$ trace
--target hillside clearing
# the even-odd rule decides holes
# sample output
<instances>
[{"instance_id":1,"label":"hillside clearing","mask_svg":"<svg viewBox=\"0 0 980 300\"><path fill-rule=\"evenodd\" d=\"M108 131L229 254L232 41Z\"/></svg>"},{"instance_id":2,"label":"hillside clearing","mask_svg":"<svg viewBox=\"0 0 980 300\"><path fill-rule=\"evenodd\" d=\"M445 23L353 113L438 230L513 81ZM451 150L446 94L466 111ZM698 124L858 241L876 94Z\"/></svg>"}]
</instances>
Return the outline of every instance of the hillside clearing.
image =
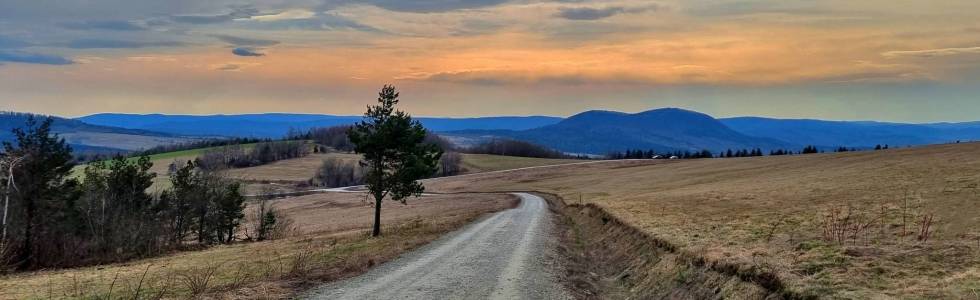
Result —
<instances>
[{"instance_id":1,"label":"hillside clearing","mask_svg":"<svg viewBox=\"0 0 980 300\"><path fill-rule=\"evenodd\" d=\"M821 295L831 298L873 298L882 296L916 298L972 298L980 287L980 169L980 144L970 143L883 151L777 157L667 161L624 161L545 168L432 180L428 184L430 190L447 192L533 190L558 194L568 203L595 203L630 225L708 260L748 265L774 273L792 290L803 295ZM826 228L853 228L836 236ZM922 231L928 231L928 239L920 241Z\"/></svg>"}]
</instances>

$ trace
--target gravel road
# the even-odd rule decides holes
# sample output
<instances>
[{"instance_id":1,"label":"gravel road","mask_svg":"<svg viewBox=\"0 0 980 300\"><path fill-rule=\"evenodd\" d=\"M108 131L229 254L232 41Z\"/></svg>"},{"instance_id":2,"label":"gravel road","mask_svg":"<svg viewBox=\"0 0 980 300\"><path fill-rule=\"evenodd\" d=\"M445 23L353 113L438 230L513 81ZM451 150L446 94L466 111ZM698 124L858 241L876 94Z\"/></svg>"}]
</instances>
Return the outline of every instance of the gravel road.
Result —
<instances>
[{"instance_id":1,"label":"gravel road","mask_svg":"<svg viewBox=\"0 0 980 300\"><path fill-rule=\"evenodd\" d=\"M305 297L311 299L564 299L569 298L558 282L555 261L555 241L550 213L544 199L530 194L516 193L522 200L519 207L497 213L474 223L357 277L333 283L315 289Z\"/></svg>"}]
</instances>

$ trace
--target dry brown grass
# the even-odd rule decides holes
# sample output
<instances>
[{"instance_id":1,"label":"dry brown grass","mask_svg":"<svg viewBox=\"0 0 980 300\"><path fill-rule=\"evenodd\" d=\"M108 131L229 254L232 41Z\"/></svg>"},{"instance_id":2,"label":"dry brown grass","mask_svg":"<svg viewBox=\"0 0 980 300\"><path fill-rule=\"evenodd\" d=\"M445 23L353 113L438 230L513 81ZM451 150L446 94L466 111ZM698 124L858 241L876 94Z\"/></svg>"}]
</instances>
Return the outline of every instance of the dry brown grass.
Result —
<instances>
[{"instance_id":1,"label":"dry brown grass","mask_svg":"<svg viewBox=\"0 0 980 300\"><path fill-rule=\"evenodd\" d=\"M409 200L408 206L392 202L385 203L383 218L385 226L383 238L369 238L367 231L373 219L363 217L362 211L371 210L370 203L362 202L359 194L332 193L278 200L275 205L295 221L302 234L280 240L219 246L200 251L186 251L160 257L104 266L14 274L0 278L0 299L96 298L131 299L138 295L141 299L178 298L246 299L279 299L291 296L313 283L333 280L363 272L372 266L393 258L403 252L424 244L484 214L514 206L517 200L508 195L438 195Z\"/></svg>"},{"instance_id":2,"label":"dry brown grass","mask_svg":"<svg viewBox=\"0 0 980 300\"><path fill-rule=\"evenodd\" d=\"M519 157L483 154L462 154L462 174L470 174L494 171L516 169L530 167L554 165L583 162L583 160L571 159L559 159L537 158Z\"/></svg>"},{"instance_id":3,"label":"dry brown grass","mask_svg":"<svg viewBox=\"0 0 980 300\"><path fill-rule=\"evenodd\" d=\"M820 295L829 298L935 298L974 299L980 287L980 187L980 144L972 143L870 152L773 157L671 161L622 161L596 164L565 166L433 180L427 184L432 191L481 191L534 190L558 194L570 203L583 202L597 204L632 226L712 261L751 266L777 274L790 290L806 295ZM827 241L823 235L828 216L841 206L852 210L852 223L863 227L846 234L843 242ZM930 220L928 241L921 239L924 218Z\"/></svg>"},{"instance_id":4,"label":"dry brown grass","mask_svg":"<svg viewBox=\"0 0 980 300\"><path fill-rule=\"evenodd\" d=\"M265 165L246 168L227 170L226 174L230 177L244 180L246 184L246 194L256 194L264 191L283 192L291 192L305 189L305 183L312 178L325 159L330 158L337 158L342 160L355 161L361 157L357 154L343 153L328 153L324 154L312 154L306 157L279 161ZM477 154L462 154L462 174L469 174L520 168L581 162L583 160L531 158Z\"/></svg>"},{"instance_id":5,"label":"dry brown grass","mask_svg":"<svg viewBox=\"0 0 980 300\"><path fill-rule=\"evenodd\" d=\"M361 157L357 154L339 153L332 153L322 154L318 153L307 155L309 156L293 159L283 160L260 166L236 169L232 169L225 172L229 177L252 181L304 182L312 178L324 160L328 158L335 158L356 161Z\"/></svg>"}]
</instances>

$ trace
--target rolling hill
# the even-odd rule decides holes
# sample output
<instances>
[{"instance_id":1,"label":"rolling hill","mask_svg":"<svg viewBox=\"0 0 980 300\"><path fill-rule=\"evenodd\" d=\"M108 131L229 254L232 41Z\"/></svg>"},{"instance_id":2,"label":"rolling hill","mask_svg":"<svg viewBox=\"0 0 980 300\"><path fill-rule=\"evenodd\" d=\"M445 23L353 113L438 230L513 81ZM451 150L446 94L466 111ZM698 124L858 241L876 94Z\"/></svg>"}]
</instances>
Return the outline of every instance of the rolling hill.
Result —
<instances>
[{"instance_id":1,"label":"rolling hill","mask_svg":"<svg viewBox=\"0 0 980 300\"><path fill-rule=\"evenodd\" d=\"M908 146L947 143L958 141L980 140L980 123L969 123L908 124L866 121L830 121L803 119L779 119L752 117L739 117L735 118L720 119L721 123L735 130L748 135L776 139L799 145L815 145L825 148L843 146L861 148L870 148L879 145Z\"/></svg>"},{"instance_id":2,"label":"rolling hill","mask_svg":"<svg viewBox=\"0 0 980 300\"><path fill-rule=\"evenodd\" d=\"M306 114L287 114L281 113L226 115L196 115L128 114L106 113L81 117L77 119L91 124L136 129L148 130L180 135L253 137L264 138L278 138L287 134L290 129L304 130L314 127L323 127L352 124L362 119L360 116L345 116ZM436 131L448 131L472 129L491 130L501 129L510 130L523 130L558 123L562 118L540 116L518 117L501 116L501 117L455 118L417 117L428 129Z\"/></svg>"},{"instance_id":3,"label":"rolling hill","mask_svg":"<svg viewBox=\"0 0 980 300\"><path fill-rule=\"evenodd\" d=\"M55 117L52 130L63 138L78 152L102 152L106 153L131 151L149 148L159 145L179 143L193 140L196 138L137 129L132 129L95 125L72 119ZM11 141L15 138L11 131L15 128L23 127L30 114L9 112L0 112L0 141Z\"/></svg>"},{"instance_id":4,"label":"rolling hill","mask_svg":"<svg viewBox=\"0 0 980 300\"><path fill-rule=\"evenodd\" d=\"M798 150L807 145L814 145L824 150L831 150L842 146L850 148L872 148L877 145L910 146L980 140L980 122L913 124L864 121L833 121L802 119L780 119L756 117L743 117L716 119L703 113L674 108L663 108L633 114L600 110L588 111L566 118L534 116L522 117L503 116L499 117L447 118L417 117L427 128L441 133L457 144L467 146L492 138L508 138L528 141L570 153L602 154L629 149L655 149L659 151L689 150L693 151L708 150L715 152L730 149L754 148ZM221 136L277 138L286 134L289 130L352 124L362 118L358 116L277 113L230 115L173 115L151 114L146 115L105 113L81 117L76 120L95 125L123 128L185 136ZM95 144L113 146L107 141L86 141ZM133 149L135 145L123 145Z\"/></svg>"},{"instance_id":5,"label":"rolling hill","mask_svg":"<svg viewBox=\"0 0 980 300\"><path fill-rule=\"evenodd\" d=\"M697 112L673 108L663 108L632 114L608 111L587 111L568 118L556 124L522 131L485 131L473 130L446 133L447 135L474 138L500 137L529 141L557 149L565 152L599 154L630 149L653 149L662 152L684 150L698 151L707 149L715 152L726 149L760 148L769 149L795 147L795 145L774 139L753 137L734 131L710 116Z\"/></svg>"}]
</instances>

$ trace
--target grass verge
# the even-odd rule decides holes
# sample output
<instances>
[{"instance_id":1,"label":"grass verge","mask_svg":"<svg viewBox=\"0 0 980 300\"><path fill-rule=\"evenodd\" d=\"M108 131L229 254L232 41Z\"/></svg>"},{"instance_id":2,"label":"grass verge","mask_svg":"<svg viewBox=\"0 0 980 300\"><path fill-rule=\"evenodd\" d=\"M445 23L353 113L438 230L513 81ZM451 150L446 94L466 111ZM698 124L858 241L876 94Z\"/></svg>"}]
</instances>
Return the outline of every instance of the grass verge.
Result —
<instances>
[{"instance_id":1,"label":"grass verge","mask_svg":"<svg viewBox=\"0 0 980 300\"><path fill-rule=\"evenodd\" d=\"M719 261L713 261L695 252L684 250L665 240L654 237L625 223L594 204L577 204L567 205L560 197L550 194L542 194L552 208L560 217L560 253L567 259L566 286L580 298L619 299L817 299L818 295L806 295L789 290L774 272L752 266L731 264Z\"/></svg>"},{"instance_id":2,"label":"grass verge","mask_svg":"<svg viewBox=\"0 0 980 300\"><path fill-rule=\"evenodd\" d=\"M295 297L305 290L318 284L361 274L373 266L395 258L402 253L425 244L480 217L482 212L460 214L452 218L430 219L416 218L385 227L381 238L371 238L368 231L360 230L340 233L300 236L274 241L236 244L199 251L177 253L169 256L113 265L63 270L23 273L0 278L1 299L278 299Z\"/></svg>"}]
</instances>

